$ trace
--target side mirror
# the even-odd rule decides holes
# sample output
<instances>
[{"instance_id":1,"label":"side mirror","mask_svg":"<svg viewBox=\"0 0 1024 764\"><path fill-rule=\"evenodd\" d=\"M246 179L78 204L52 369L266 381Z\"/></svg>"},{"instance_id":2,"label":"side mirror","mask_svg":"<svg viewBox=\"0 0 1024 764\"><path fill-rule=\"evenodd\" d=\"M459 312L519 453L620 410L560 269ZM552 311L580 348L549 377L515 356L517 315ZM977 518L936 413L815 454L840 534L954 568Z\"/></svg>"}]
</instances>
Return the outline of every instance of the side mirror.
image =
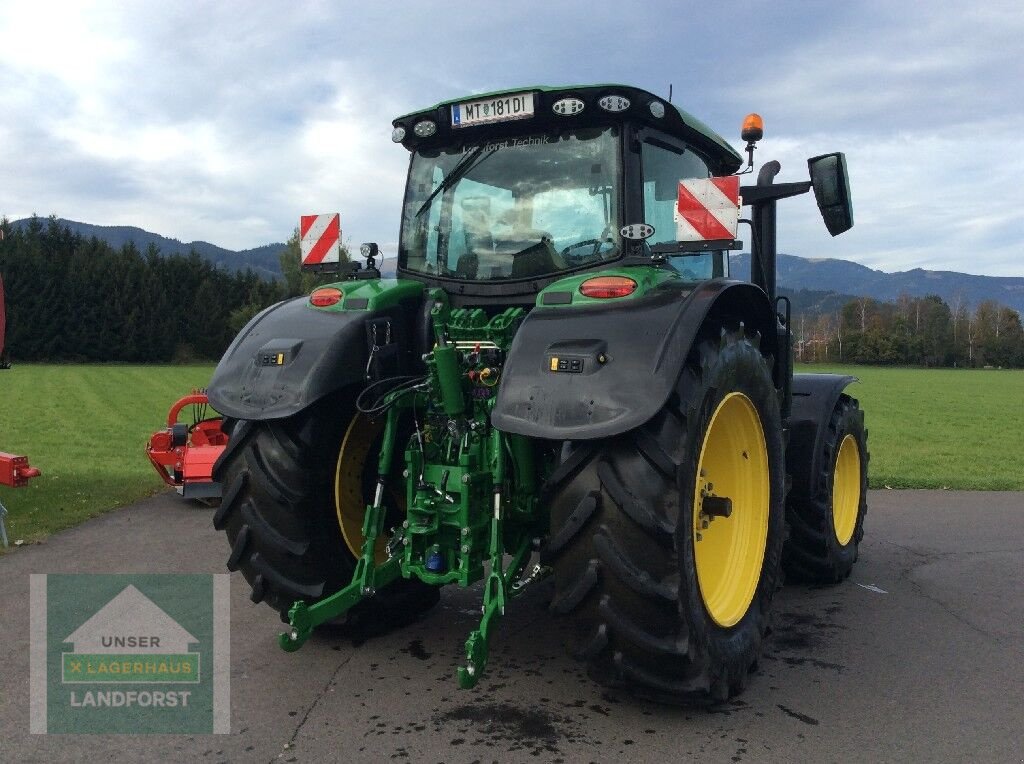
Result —
<instances>
[{"instance_id":1,"label":"side mirror","mask_svg":"<svg viewBox=\"0 0 1024 764\"><path fill-rule=\"evenodd\" d=\"M853 226L852 205L845 156L841 151L815 157L808 159L808 167L816 201L827 229L831 235L835 236L848 230Z\"/></svg>"}]
</instances>

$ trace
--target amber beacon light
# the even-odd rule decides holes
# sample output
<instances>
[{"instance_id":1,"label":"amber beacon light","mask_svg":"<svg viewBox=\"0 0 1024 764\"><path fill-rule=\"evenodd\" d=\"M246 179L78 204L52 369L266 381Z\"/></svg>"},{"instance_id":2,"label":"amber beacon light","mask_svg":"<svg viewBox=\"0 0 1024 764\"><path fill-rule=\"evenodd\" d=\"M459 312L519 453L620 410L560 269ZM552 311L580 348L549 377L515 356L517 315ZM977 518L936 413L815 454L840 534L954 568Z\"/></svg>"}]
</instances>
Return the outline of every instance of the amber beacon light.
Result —
<instances>
[{"instance_id":1,"label":"amber beacon light","mask_svg":"<svg viewBox=\"0 0 1024 764\"><path fill-rule=\"evenodd\" d=\"M762 117L756 113L750 113L745 118L742 124L741 133L741 137L744 141L751 142L759 141L763 137L764 125Z\"/></svg>"}]
</instances>

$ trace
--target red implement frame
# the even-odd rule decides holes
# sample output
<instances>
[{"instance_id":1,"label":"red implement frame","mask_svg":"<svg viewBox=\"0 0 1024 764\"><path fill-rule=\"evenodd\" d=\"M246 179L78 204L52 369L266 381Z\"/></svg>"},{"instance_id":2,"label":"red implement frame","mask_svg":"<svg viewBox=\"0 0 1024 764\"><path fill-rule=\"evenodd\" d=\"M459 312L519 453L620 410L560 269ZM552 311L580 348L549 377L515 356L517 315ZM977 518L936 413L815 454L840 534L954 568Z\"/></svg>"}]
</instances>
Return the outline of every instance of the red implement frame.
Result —
<instances>
[{"instance_id":1,"label":"red implement frame","mask_svg":"<svg viewBox=\"0 0 1024 764\"><path fill-rule=\"evenodd\" d=\"M168 413L165 429L158 431L151 436L147 449L147 455L164 482L173 487L185 498L215 498L221 496L221 486L212 480L212 468L224 449L228 441L227 435L221 430L221 418L202 419L189 425L177 421L181 411L188 406L204 407L209 404L205 392L194 392L176 401Z\"/></svg>"},{"instance_id":2,"label":"red implement frame","mask_svg":"<svg viewBox=\"0 0 1024 764\"><path fill-rule=\"evenodd\" d=\"M37 477L41 474L38 469L29 467L28 457L0 452L0 485L14 488L26 486L31 478Z\"/></svg>"},{"instance_id":3,"label":"red implement frame","mask_svg":"<svg viewBox=\"0 0 1024 764\"><path fill-rule=\"evenodd\" d=\"M15 488L25 487L31 478L40 476L40 470L29 466L28 457L0 452L0 485ZM7 510L0 501L0 543L4 547L8 547L8 540L4 520Z\"/></svg>"}]
</instances>

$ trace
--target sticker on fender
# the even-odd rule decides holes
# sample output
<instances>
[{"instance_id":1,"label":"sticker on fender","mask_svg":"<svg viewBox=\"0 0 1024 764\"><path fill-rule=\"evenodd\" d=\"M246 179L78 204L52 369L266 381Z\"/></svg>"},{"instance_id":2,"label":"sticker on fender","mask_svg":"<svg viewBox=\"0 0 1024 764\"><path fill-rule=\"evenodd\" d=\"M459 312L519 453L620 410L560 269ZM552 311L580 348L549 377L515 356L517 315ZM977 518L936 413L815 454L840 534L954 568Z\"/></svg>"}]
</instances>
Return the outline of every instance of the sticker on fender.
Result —
<instances>
[{"instance_id":1,"label":"sticker on fender","mask_svg":"<svg viewBox=\"0 0 1024 764\"><path fill-rule=\"evenodd\" d=\"M551 356L549 362L549 367L550 371L555 372L582 373L584 363L584 359L576 358L570 358Z\"/></svg>"}]
</instances>

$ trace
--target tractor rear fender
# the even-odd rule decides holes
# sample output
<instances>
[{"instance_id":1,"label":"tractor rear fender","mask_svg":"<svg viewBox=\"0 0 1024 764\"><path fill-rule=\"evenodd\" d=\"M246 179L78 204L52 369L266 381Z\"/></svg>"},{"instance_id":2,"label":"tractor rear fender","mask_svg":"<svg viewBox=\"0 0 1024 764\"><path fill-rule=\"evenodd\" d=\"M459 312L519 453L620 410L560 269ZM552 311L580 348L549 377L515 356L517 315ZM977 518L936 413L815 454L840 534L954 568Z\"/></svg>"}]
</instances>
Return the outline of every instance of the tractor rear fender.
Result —
<instances>
[{"instance_id":1,"label":"tractor rear fender","mask_svg":"<svg viewBox=\"0 0 1024 764\"><path fill-rule=\"evenodd\" d=\"M677 382L687 358L703 327L741 321L762 335L761 350L777 359L777 319L765 292L749 283L714 279L687 291L674 280L635 299L614 299L582 305L540 306L530 312L512 342L491 420L497 429L534 438L558 440L596 439L610 437L634 429L653 417L666 403ZM776 387L780 386L782 372L776 359L774 371Z\"/></svg>"},{"instance_id":2,"label":"tractor rear fender","mask_svg":"<svg viewBox=\"0 0 1024 764\"><path fill-rule=\"evenodd\" d=\"M379 352L374 363L385 361L387 375L409 373L412 364L413 326L422 302L420 291L389 302L379 310L367 309L365 299L357 309L318 310L310 306L308 297L300 297L276 304L255 316L230 345L215 370L208 391L209 402L221 414L238 419L261 420L288 417L306 408L318 400L346 386L365 380L370 353L372 331L377 324Z\"/></svg>"},{"instance_id":3,"label":"tractor rear fender","mask_svg":"<svg viewBox=\"0 0 1024 764\"><path fill-rule=\"evenodd\" d=\"M854 376L830 374L794 374L793 381L792 411L789 421L789 437L786 455L786 466L792 480L790 497L808 499L815 497L820 489L823 467L821 463L825 431L835 406L846 387L857 380Z\"/></svg>"}]
</instances>

